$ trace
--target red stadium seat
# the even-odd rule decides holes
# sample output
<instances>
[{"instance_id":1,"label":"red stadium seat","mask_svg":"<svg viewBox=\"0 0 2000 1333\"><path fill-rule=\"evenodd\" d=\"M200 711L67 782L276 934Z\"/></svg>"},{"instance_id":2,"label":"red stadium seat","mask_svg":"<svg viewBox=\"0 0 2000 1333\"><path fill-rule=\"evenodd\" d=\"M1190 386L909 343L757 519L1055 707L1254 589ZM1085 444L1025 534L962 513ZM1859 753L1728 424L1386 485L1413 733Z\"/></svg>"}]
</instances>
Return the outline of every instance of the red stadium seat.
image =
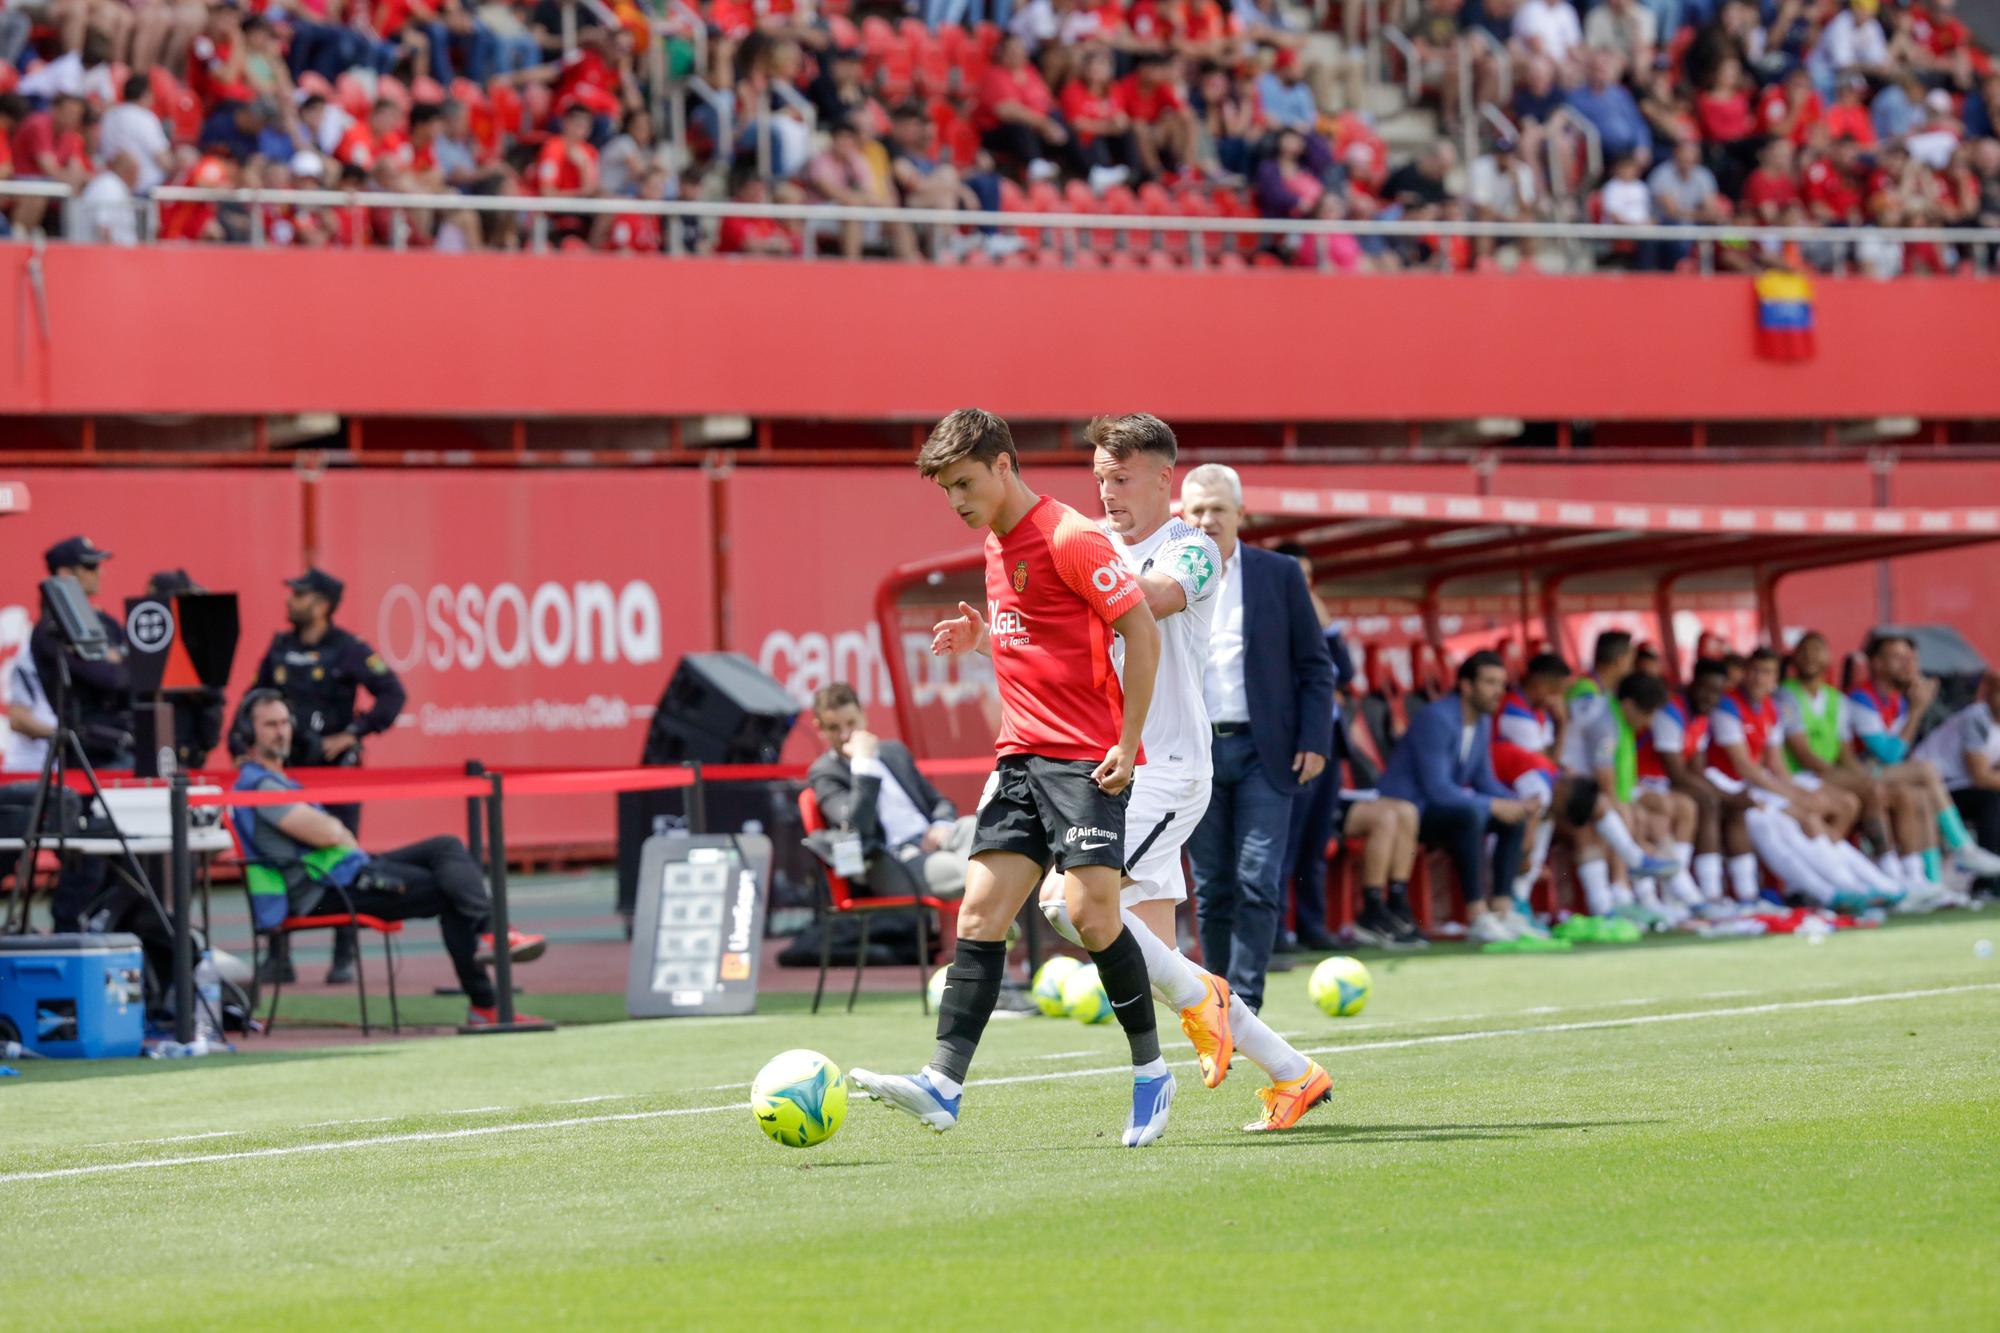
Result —
<instances>
[{"instance_id":1,"label":"red stadium seat","mask_svg":"<svg viewBox=\"0 0 2000 1333\"><path fill-rule=\"evenodd\" d=\"M878 16L871 15L861 19L860 32L862 48L866 55L877 58L896 42L896 32L894 26Z\"/></svg>"},{"instance_id":2,"label":"red stadium seat","mask_svg":"<svg viewBox=\"0 0 2000 1333\"><path fill-rule=\"evenodd\" d=\"M855 50L861 47L860 31L850 19L840 14L829 11L827 21L828 31L835 47L840 50Z\"/></svg>"},{"instance_id":3,"label":"red stadium seat","mask_svg":"<svg viewBox=\"0 0 2000 1333\"><path fill-rule=\"evenodd\" d=\"M822 863L822 879L828 895L821 923L820 969L811 1011L818 1012L831 959L833 921L843 915L857 915L862 925L847 1010L853 1011L867 963L869 931L873 915L886 911L912 911L916 918L919 949L918 990L924 1013L928 1013L927 973L931 959L928 929L930 912L937 912L940 940L954 939L959 902L925 895L881 897L858 896L853 885ZM803 829L808 834L825 831L828 826L812 788L806 787L799 795L798 804Z\"/></svg>"},{"instance_id":4,"label":"red stadium seat","mask_svg":"<svg viewBox=\"0 0 2000 1333\"><path fill-rule=\"evenodd\" d=\"M383 941L393 1033L400 1033L400 1015L396 984L396 965L393 946L394 937L402 932L403 923L360 913L333 912L303 916L287 916L276 932L287 937L308 931L353 928L377 933ZM364 960L358 948L355 955L355 976L363 1036L370 1032ZM273 983L270 1005L264 1020L266 1036L273 1030L282 990L282 982ZM256 939L253 935L253 965Z\"/></svg>"}]
</instances>

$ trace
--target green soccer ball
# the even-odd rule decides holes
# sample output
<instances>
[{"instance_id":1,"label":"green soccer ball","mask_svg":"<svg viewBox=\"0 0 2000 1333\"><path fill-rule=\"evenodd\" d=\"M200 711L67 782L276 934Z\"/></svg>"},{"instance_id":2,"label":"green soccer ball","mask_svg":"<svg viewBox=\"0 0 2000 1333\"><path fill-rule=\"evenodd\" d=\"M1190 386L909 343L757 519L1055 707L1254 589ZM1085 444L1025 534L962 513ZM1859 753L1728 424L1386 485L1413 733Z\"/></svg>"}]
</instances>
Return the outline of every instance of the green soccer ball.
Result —
<instances>
[{"instance_id":1,"label":"green soccer ball","mask_svg":"<svg viewBox=\"0 0 2000 1333\"><path fill-rule=\"evenodd\" d=\"M847 1110L847 1083L842 1070L825 1056L811 1050L797 1049L780 1054L759 1070L751 1089L751 1105L758 1125L768 1137L786 1146L804 1148L823 1142L839 1128Z\"/></svg>"},{"instance_id":2,"label":"green soccer ball","mask_svg":"<svg viewBox=\"0 0 2000 1333\"><path fill-rule=\"evenodd\" d=\"M930 1004L933 1009L940 1007L946 986L949 965L937 968L928 980L927 991Z\"/></svg>"},{"instance_id":3,"label":"green soccer ball","mask_svg":"<svg viewBox=\"0 0 2000 1333\"><path fill-rule=\"evenodd\" d=\"M1323 960L1312 972L1309 982L1309 993L1312 1001L1330 1017L1350 1017L1359 1014L1365 1006L1372 988L1372 981L1366 965L1351 957L1335 956Z\"/></svg>"},{"instance_id":4,"label":"green soccer ball","mask_svg":"<svg viewBox=\"0 0 2000 1333\"><path fill-rule=\"evenodd\" d=\"M1077 1021L1087 1024L1103 1023L1112 1017L1112 1008L1094 963L1080 966L1065 979L1062 989L1064 1012Z\"/></svg>"},{"instance_id":5,"label":"green soccer ball","mask_svg":"<svg viewBox=\"0 0 2000 1333\"><path fill-rule=\"evenodd\" d=\"M1032 982L1032 994L1042 1014L1051 1017L1062 1017L1066 1012L1063 996L1064 982L1082 966L1076 958L1065 955L1057 955L1042 963L1035 973Z\"/></svg>"}]
</instances>

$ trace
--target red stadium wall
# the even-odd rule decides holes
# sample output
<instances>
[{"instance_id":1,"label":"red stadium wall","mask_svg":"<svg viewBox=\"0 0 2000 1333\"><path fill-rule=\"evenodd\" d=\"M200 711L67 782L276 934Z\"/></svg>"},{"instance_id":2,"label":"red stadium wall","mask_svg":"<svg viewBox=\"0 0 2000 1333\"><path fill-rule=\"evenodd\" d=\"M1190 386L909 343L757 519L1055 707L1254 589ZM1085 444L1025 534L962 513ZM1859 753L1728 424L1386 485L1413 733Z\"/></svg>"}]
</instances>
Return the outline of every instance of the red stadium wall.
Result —
<instances>
[{"instance_id":1,"label":"red stadium wall","mask_svg":"<svg viewBox=\"0 0 2000 1333\"><path fill-rule=\"evenodd\" d=\"M448 256L160 247L132 250L61 246L41 254L49 332L26 313L34 299L28 247L8 247L0 268L25 317L0 321L0 414L253 413L313 411L412 416L635 416L722 413L863 420L921 419L972 401L1022 419L1081 420L1115 403L1142 402L1169 419L1252 421L1524 419L1821 419L1911 415L1933 420L2000 417L2000 377L1991 373L2000 284L1976 280L1816 281L1817 358L1783 365L1755 357L1752 288L1744 278L1475 276L1329 277L1251 272L1169 274L938 269L909 265L513 256Z\"/></svg>"},{"instance_id":2,"label":"red stadium wall","mask_svg":"<svg viewBox=\"0 0 2000 1333\"><path fill-rule=\"evenodd\" d=\"M241 690L282 613L278 579L298 567L312 532L322 562L349 582L342 622L376 643L406 675L412 698L403 723L369 748L372 764L620 764L636 759L656 697L681 654L723 647L748 654L801 697L834 676L854 681L871 704L874 724L893 732L872 597L889 567L970 546L972 538L910 469L767 468L721 473L660 469L553 471L338 471L310 484L294 472L206 470L194 475L118 469L8 471L31 488L33 512L0 522L0 658L24 638L43 548L80 529L117 554L106 570L104 606L116 608L158 568L182 565L207 586L242 593L245 631L233 690ZM1694 500L1725 493L1752 502L1869 505L1877 479L1865 462L1801 465L1503 465L1489 478L1494 494ZM1955 624L1992 659L2000 660L2000 608L1974 573L1990 555L1911 558L1890 567L1894 614ZM1870 565L1790 579L1779 590L1786 625L1817 625L1848 646L1877 618L1877 574ZM1482 478L1469 464L1243 468L1253 484L1474 492ZM1901 463L1888 474L1894 504L1982 504L2000 499L2000 464ZM521 846L606 842L611 834L608 798L515 802L509 829ZM369 815L371 841L455 826L461 813L447 804L382 806ZM916 635L902 647L913 656L919 694L946 694L962 682L956 666L932 662ZM1089 476L1075 466L1032 470L1033 481L1071 504L1092 505ZM815 742L801 726L788 757L807 758ZM964 735L960 749L978 751L986 737Z\"/></svg>"}]
</instances>

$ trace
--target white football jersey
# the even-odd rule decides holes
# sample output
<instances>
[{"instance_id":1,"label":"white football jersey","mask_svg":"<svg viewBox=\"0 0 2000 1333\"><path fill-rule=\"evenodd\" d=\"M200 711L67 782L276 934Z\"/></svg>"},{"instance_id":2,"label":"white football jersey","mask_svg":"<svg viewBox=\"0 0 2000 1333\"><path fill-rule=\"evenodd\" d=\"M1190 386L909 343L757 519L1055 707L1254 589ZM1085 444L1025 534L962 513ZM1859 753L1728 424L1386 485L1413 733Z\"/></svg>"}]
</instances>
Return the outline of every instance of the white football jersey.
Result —
<instances>
[{"instance_id":1,"label":"white football jersey","mask_svg":"<svg viewBox=\"0 0 2000 1333\"><path fill-rule=\"evenodd\" d=\"M1147 766L1169 771L1209 772L1212 733L1203 694L1203 679L1208 660L1211 614L1223 564L1213 539L1178 517L1172 517L1151 536L1133 544L1111 531L1112 544L1133 574L1164 573L1181 583L1186 599L1185 609L1160 621L1162 648L1153 697L1142 735ZM1124 653L1122 638L1114 654L1122 677Z\"/></svg>"}]
</instances>

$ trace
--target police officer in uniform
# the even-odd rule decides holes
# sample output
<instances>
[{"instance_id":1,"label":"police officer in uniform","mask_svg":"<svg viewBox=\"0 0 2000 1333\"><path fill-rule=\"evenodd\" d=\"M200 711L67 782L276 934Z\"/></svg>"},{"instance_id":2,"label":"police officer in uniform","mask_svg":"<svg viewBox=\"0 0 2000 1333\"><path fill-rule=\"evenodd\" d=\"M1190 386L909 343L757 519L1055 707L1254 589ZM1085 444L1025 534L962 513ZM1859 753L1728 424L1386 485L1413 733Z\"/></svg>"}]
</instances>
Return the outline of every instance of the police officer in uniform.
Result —
<instances>
[{"instance_id":1,"label":"police officer in uniform","mask_svg":"<svg viewBox=\"0 0 2000 1333\"><path fill-rule=\"evenodd\" d=\"M258 669L254 687L276 689L284 695L297 722L290 767L359 766L362 739L392 726L407 698L402 682L379 654L359 637L331 623L344 591L343 581L313 567L288 582L287 616L292 628L275 636ZM327 977L329 985L351 981L356 938L351 930L336 931L334 960ZM359 837L359 804L327 806L328 812ZM240 718L230 737L231 754L239 759L248 751L248 730ZM288 981L292 979L290 956L273 950L265 966ZM367 712L357 714L357 689L366 689L372 699Z\"/></svg>"}]
</instances>

